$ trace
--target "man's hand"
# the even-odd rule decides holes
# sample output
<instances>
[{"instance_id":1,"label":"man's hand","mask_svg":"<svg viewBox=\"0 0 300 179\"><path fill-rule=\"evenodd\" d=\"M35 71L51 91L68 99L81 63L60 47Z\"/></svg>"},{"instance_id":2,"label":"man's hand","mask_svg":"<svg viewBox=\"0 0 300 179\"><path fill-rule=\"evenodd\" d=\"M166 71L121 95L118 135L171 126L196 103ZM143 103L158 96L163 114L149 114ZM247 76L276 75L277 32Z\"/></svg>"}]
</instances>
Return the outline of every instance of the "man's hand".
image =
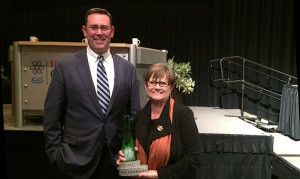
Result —
<instances>
[{"instance_id":1,"label":"man's hand","mask_svg":"<svg viewBox=\"0 0 300 179\"><path fill-rule=\"evenodd\" d=\"M120 165L120 162L126 162L126 159L124 158L124 154L122 150L120 150L119 153L119 158L116 162L117 165L119 166ZM118 166L118 170L119 168Z\"/></svg>"}]
</instances>

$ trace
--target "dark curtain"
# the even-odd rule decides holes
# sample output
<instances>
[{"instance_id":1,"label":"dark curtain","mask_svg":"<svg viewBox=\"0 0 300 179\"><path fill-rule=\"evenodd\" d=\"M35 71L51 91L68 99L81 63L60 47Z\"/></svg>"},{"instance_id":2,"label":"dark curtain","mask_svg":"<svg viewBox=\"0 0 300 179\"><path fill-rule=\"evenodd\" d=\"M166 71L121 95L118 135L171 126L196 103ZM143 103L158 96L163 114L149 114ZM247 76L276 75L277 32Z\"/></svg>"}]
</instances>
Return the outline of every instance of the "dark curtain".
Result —
<instances>
[{"instance_id":1,"label":"dark curtain","mask_svg":"<svg viewBox=\"0 0 300 179\"><path fill-rule=\"evenodd\" d=\"M213 59L218 59L229 56L240 56L252 61L256 62L282 72L296 76L296 53L294 27L293 10L293 1L282 1L274 0L250 1L234 1L215 1L214 8L214 30L212 52ZM246 88L244 92L244 111L257 115L278 123L278 118L280 106L280 100L274 99L253 91ZM241 101L242 95L241 86L233 85L228 85L217 83L212 83L213 98L211 98L213 106L217 104L224 108L241 108ZM275 92L281 94L284 84L257 73L246 71L245 79L256 85ZM269 71L262 71L272 76L277 75ZM256 70L261 71L257 66L247 66Z\"/></svg>"},{"instance_id":2,"label":"dark curtain","mask_svg":"<svg viewBox=\"0 0 300 179\"><path fill-rule=\"evenodd\" d=\"M201 167L197 171L197 179L215 179L219 178L242 179L248 179L252 178L259 179L271 179L272 172L271 165L271 159L269 154L265 153L258 154L248 153L228 153L213 152L209 153L203 153L201 160Z\"/></svg>"},{"instance_id":3,"label":"dark curtain","mask_svg":"<svg viewBox=\"0 0 300 179\"><path fill-rule=\"evenodd\" d=\"M237 55L262 64L291 75L297 76L294 19L294 0L202 0L198 1L190 0L154 0L150 1L140 0L83 1L57 0L47 0L43 1L31 0L26 1L14 0L2 0L0 3L1 9L0 47L1 63L5 68L4 74L10 77L10 65L8 57L8 47L15 41L28 41L30 35L36 35L40 41L61 41L80 42L83 37L81 30L86 10L92 7L102 7L108 9L113 16L113 23L116 27L115 36L112 42L119 43L131 43L131 37L138 37L141 41L140 46L157 49L168 49L168 58L175 56L175 62L192 62L192 77L196 84L194 92L188 95L184 95L184 104L192 106L218 106L226 108L241 108L241 92L238 87L230 87L229 92L225 84L211 82L209 76L210 60L218 59L223 57ZM261 106L268 111L274 111L278 113L280 104L272 99L259 100L255 93L252 98L246 98L245 104L249 106ZM4 88L3 103L11 103L11 97L10 86ZM267 80L266 85L275 89L278 84L273 84ZM252 91L245 91L247 95Z\"/></svg>"},{"instance_id":4,"label":"dark curtain","mask_svg":"<svg viewBox=\"0 0 300 179\"><path fill-rule=\"evenodd\" d=\"M273 147L274 139L272 136L262 135L249 135L215 134L206 134L200 133L199 136L201 141L202 147L201 145L202 151L201 165L197 171L197 178L201 179L230 178L245 178L266 179L271 178L272 169L271 166L271 155L273 151Z\"/></svg>"},{"instance_id":5,"label":"dark curtain","mask_svg":"<svg viewBox=\"0 0 300 179\"><path fill-rule=\"evenodd\" d=\"M299 114L298 87L287 85L283 88L282 99L280 110L279 123L279 130L283 132L293 138L297 140L300 140L300 123Z\"/></svg>"},{"instance_id":6,"label":"dark curtain","mask_svg":"<svg viewBox=\"0 0 300 179\"><path fill-rule=\"evenodd\" d=\"M283 158L277 155L273 155L271 156L272 170L272 178L277 179L295 179L299 178L300 174L300 170L298 168L291 164Z\"/></svg>"}]
</instances>

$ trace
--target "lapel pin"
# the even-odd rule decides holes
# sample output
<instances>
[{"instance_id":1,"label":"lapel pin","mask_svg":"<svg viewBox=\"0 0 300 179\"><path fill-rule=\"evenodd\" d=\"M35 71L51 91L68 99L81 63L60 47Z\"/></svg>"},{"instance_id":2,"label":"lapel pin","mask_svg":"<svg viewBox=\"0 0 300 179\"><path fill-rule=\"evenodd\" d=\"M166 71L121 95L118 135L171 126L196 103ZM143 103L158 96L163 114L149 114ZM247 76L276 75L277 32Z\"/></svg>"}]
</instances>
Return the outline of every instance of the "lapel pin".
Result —
<instances>
[{"instance_id":1,"label":"lapel pin","mask_svg":"<svg viewBox=\"0 0 300 179\"><path fill-rule=\"evenodd\" d=\"M160 125L158 125L157 128L158 131L163 131L163 127Z\"/></svg>"}]
</instances>

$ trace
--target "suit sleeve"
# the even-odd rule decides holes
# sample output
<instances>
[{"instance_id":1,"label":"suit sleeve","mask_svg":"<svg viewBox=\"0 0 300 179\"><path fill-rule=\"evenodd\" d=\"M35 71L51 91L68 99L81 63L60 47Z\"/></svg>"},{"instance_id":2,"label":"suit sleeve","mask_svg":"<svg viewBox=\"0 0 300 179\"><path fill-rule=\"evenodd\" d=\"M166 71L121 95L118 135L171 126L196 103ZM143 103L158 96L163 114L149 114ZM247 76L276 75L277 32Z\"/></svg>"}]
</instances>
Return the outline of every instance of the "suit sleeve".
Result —
<instances>
[{"instance_id":1,"label":"suit sleeve","mask_svg":"<svg viewBox=\"0 0 300 179\"><path fill-rule=\"evenodd\" d=\"M135 67L132 71L131 78L131 94L130 105L127 106L130 106L130 110L129 108L130 114L131 116L135 116L135 115L140 109L140 104L139 93L137 81L136 74L136 72Z\"/></svg>"},{"instance_id":2,"label":"suit sleeve","mask_svg":"<svg viewBox=\"0 0 300 179\"><path fill-rule=\"evenodd\" d=\"M63 126L65 113L66 97L65 90L65 86L62 77L60 66L57 63L53 73L51 82L49 86L44 106L44 114L43 123L44 129L45 147L45 151L52 165L54 163L59 150L61 146L62 140Z\"/></svg>"},{"instance_id":3,"label":"suit sleeve","mask_svg":"<svg viewBox=\"0 0 300 179\"><path fill-rule=\"evenodd\" d=\"M183 144L184 155L176 162L170 165L165 168L161 168L157 170L159 178L181 178L187 171L194 170L200 166L201 153L201 147L199 135L197 127L194 118L193 112L188 108L186 109L188 110L181 110L180 113L176 113L179 117L179 123L178 129L179 127L179 133L181 140L182 146ZM178 132L178 130L175 131Z\"/></svg>"}]
</instances>

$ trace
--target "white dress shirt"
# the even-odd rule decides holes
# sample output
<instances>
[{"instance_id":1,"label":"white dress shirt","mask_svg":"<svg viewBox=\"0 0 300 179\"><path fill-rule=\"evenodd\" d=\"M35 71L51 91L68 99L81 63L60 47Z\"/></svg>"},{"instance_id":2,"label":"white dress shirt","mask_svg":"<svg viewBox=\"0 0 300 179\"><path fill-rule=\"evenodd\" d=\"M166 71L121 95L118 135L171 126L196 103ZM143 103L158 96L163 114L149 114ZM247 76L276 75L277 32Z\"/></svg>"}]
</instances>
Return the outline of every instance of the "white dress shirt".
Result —
<instances>
[{"instance_id":1,"label":"white dress shirt","mask_svg":"<svg viewBox=\"0 0 300 179\"><path fill-rule=\"evenodd\" d=\"M104 57L103 64L105 68L109 84L110 94L110 98L112 95L114 84L114 77L115 79L114 66L113 59L109 49L106 53L102 54L101 55ZM95 90L97 94L97 68L98 62L99 60L97 58L99 54L97 54L91 50L89 46L87 48L87 56L91 74L95 89Z\"/></svg>"}]
</instances>

